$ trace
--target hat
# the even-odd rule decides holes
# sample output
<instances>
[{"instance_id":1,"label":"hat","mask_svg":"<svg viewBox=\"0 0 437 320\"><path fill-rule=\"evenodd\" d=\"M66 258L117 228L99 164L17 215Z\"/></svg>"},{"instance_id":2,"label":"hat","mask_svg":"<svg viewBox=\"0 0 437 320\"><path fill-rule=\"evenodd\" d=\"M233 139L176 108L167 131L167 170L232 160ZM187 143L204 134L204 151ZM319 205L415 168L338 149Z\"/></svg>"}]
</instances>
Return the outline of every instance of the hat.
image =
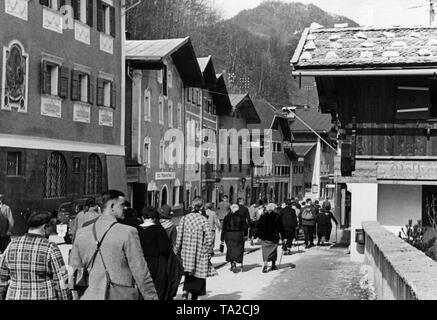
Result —
<instances>
[{"instance_id":1,"label":"hat","mask_svg":"<svg viewBox=\"0 0 437 320\"><path fill-rule=\"evenodd\" d=\"M156 208L152 207L145 207L144 209L143 207L142 214L143 218L147 219L154 218L158 218L159 214Z\"/></svg>"},{"instance_id":2,"label":"hat","mask_svg":"<svg viewBox=\"0 0 437 320\"><path fill-rule=\"evenodd\" d=\"M173 218L171 208L169 205L165 205L158 209L159 217L161 219L171 219Z\"/></svg>"},{"instance_id":3,"label":"hat","mask_svg":"<svg viewBox=\"0 0 437 320\"><path fill-rule=\"evenodd\" d=\"M28 224L29 228L37 228L50 222L52 218L52 214L50 212L46 211L41 211L39 212L33 212L28 219Z\"/></svg>"}]
</instances>

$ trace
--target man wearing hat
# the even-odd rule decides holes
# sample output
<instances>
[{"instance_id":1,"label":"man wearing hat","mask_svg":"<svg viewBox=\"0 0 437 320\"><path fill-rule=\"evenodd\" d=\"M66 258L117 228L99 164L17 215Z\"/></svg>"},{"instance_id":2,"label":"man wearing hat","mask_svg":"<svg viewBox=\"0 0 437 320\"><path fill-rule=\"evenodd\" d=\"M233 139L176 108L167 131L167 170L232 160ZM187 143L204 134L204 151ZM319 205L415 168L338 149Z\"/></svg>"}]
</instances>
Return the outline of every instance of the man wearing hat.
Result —
<instances>
[{"instance_id":1,"label":"man wearing hat","mask_svg":"<svg viewBox=\"0 0 437 320\"><path fill-rule=\"evenodd\" d=\"M4 299L9 300L72 300L72 295L68 287L68 273L60 250L56 244L48 240L50 233L50 224L52 217L51 212L35 212L30 215L28 222L29 229L27 235L13 239L9 246L5 251L0 266L0 300Z\"/></svg>"},{"instance_id":2,"label":"man wearing hat","mask_svg":"<svg viewBox=\"0 0 437 320\"><path fill-rule=\"evenodd\" d=\"M4 194L0 194L0 254L1 252L2 254L9 244L11 240L11 233L14 226L14 221L13 216L11 210L9 206L3 203L4 198Z\"/></svg>"}]
</instances>

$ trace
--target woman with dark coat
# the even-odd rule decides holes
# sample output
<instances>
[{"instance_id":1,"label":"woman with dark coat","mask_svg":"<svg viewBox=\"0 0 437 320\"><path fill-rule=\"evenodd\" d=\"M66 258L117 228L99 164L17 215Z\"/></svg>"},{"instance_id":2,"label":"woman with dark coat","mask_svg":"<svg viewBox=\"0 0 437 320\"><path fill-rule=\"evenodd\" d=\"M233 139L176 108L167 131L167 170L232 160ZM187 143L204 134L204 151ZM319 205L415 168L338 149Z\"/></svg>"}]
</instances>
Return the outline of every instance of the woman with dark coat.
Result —
<instances>
[{"instance_id":1,"label":"woman with dark coat","mask_svg":"<svg viewBox=\"0 0 437 320\"><path fill-rule=\"evenodd\" d=\"M324 245L324 241L329 241L332 228L332 224L331 220L333 220L337 225L338 223L336 219L330 210L331 210L331 205L329 201L325 201L322 207L319 211L319 213L316 217L317 229L318 237L318 241L317 245L321 245L322 246Z\"/></svg>"},{"instance_id":2,"label":"woman with dark coat","mask_svg":"<svg viewBox=\"0 0 437 320\"><path fill-rule=\"evenodd\" d=\"M156 288L157 293L160 300L165 300L167 296L168 279L167 274L167 262L171 248L171 243L164 229L158 221L159 213L154 207L147 207L142 210L142 215L144 219L144 223L139 226L138 231L143 253Z\"/></svg>"},{"instance_id":3,"label":"woman with dark coat","mask_svg":"<svg viewBox=\"0 0 437 320\"><path fill-rule=\"evenodd\" d=\"M267 274L268 270L268 262L272 262L272 266L271 270L279 270L276 266L277 255L277 250L280 238L284 239L285 234L281 218L276 211L277 207L275 204L271 203L266 206L266 213L262 215L259 222L258 229L256 237L262 240L262 250L264 265L262 272Z\"/></svg>"},{"instance_id":4,"label":"woman with dark coat","mask_svg":"<svg viewBox=\"0 0 437 320\"><path fill-rule=\"evenodd\" d=\"M246 218L241 215L239 211L239 205L234 204L230 206L231 213L224 217L223 226L221 234L221 239L222 243L226 242L227 251L226 256L226 261L231 263L231 268L230 270L236 273L236 263L243 264L244 249L245 241L244 233L247 228ZM243 270L243 267L240 269Z\"/></svg>"}]
</instances>

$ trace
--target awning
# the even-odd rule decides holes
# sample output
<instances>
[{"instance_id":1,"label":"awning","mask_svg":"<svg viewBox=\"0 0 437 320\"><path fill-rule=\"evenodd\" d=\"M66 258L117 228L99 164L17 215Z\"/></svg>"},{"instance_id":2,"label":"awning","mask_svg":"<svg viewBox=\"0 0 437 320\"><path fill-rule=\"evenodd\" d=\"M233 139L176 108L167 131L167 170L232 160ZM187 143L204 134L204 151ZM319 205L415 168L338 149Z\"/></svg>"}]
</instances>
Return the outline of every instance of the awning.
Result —
<instances>
[{"instance_id":1,"label":"awning","mask_svg":"<svg viewBox=\"0 0 437 320\"><path fill-rule=\"evenodd\" d=\"M293 148L296 154L300 157L305 157L316 145L316 143L295 143L294 141L293 146Z\"/></svg>"}]
</instances>

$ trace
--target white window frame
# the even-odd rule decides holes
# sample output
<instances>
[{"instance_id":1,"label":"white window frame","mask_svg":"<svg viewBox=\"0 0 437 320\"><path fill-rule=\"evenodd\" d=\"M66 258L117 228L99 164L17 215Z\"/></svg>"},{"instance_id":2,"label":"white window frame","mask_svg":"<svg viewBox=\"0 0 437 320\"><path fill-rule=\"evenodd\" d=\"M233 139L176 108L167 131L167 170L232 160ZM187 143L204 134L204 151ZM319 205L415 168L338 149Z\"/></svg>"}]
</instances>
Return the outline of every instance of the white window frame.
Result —
<instances>
[{"instance_id":1,"label":"white window frame","mask_svg":"<svg viewBox=\"0 0 437 320\"><path fill-rule=\"evenodd\" d=\"M143 142L143 164L146 165L147 168L150 168L151 164L151 139L148 137L146 137ZM146 149L147 151L146 144L148 147L148 153L146 153Z\"/></svg>"},{"instance_id":2,"label":"white window frame","mask_svg":"<svg viewBox=\"0 0 437 320\"><path fill-rule=\"evenodd\" d=\"M177 113L178 111L178 129L182 129L182 104L180 103L179 102L177 107L178 109Z\"/></svg>"},{"instance_id":3,"label":"white window frame","mask_svg":"<svg viewBox=\"0 0 437 320\"><path fill-rule=\"evenodd\" d=\"M165 144L163 140L160 141L159 156L159 165L160 169L164 169L165 167Z\"/></svg>"},{"instance_id":4,"label":"white window frame","mask_svg":"<svg viewBox=\"0 0 437 320\"><path fill-rule=\"evenodd\" d=\"M171 70L167 70L167 85L168 89L171 88L173 88L173 74Z\"/></svg>"},{"instance_id":5,"label":"white window frame","mask_svg":"<svg viewBox=\"0 0 437 320\"><path fill-rule=\"evenodd\" d=\"M88 98L88 90L89 74L81 74L80 77L80 101L84 103L88 103L89 99Z\"/></svg>"},{"instance_id":6,"label":"white window frame","mask_svg":"<svg viewBox=\"0 0 437 320\"><path fill-rule=\"evenodd\" d=\"M104 33L108 35L112 34L111 33L111 12L110 14L111 10L110 9L111 7L107 5L104 5Z\"/></svg>"},{"instance_id":7,"label":"white window frame","mask_svg":"<svg viewBox=\"0 0 437 320\"><path fill-rule=\"evenodd\" d=\"M174 116L173 102L170 99L168 102L168 126L169 128L173 128L174 126L173 122Z\"/></svg>"},{"instance_id":8,"label":"white window frame","mask_svg":"<svg viewBox=\"0 0 437 320\"><path fill-rule=\"evenodd\" d=\"M158 101L159 120L159 124L162 125L164 125L164 97L161 95L160 94Z\"/></svg>"},{"instance_id":9,"label":"white window frame","mask_svg":"<svg viewBox=\"0 0 437 320\"><path fill-rule=\"evenodd\" d=\"M149 122L151 121L151 93L149 89L146 89L144 92L144 121Z\"/></svg>"}]
</instances>

